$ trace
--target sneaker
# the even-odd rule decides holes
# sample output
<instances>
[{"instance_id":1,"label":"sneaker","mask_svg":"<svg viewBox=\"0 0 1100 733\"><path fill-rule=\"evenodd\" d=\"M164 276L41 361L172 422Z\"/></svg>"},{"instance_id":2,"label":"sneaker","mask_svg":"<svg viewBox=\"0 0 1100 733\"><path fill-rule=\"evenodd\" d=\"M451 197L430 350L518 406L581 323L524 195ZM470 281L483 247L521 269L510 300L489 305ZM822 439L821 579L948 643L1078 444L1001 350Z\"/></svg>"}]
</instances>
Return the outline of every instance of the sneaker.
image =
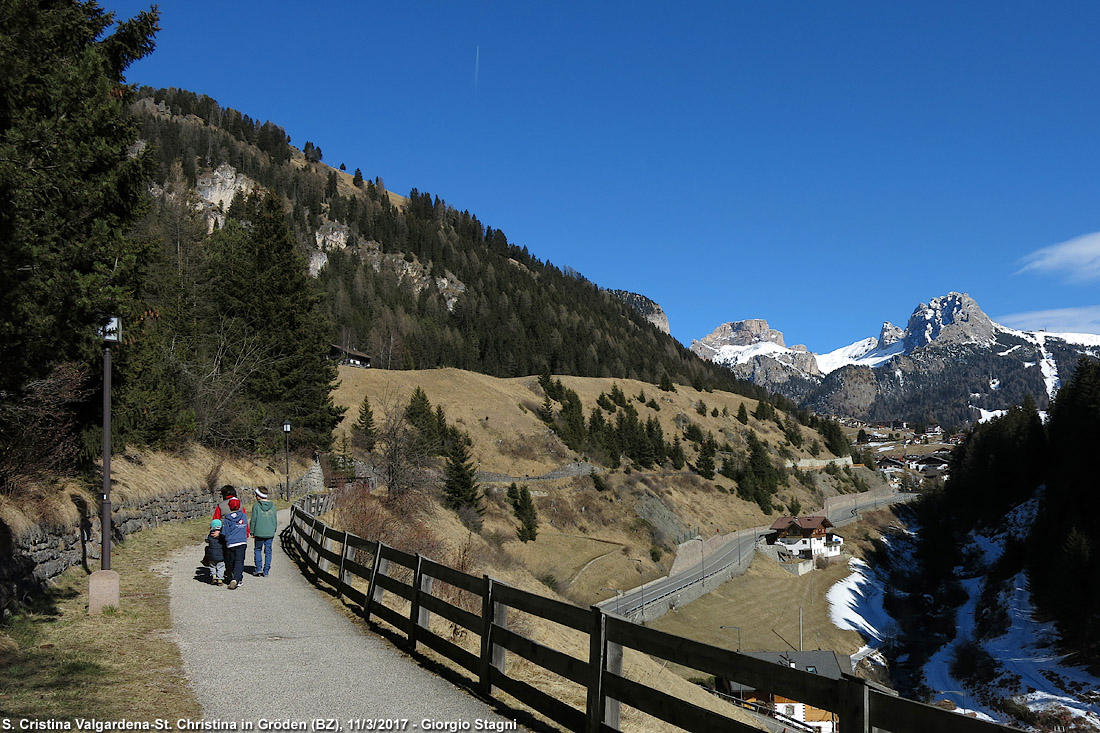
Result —
<instances>
[{"instance_id":1,"label":"sneaker","mask_svg":"<svg viewBox=\"0 0 1100 733\"><path fill-rule=\"evenodd\" d=\"M237 581L235 580L231 580L228 585L229 590L230 589L236 589L238 585Z\"/></svg>"}]
</instances>

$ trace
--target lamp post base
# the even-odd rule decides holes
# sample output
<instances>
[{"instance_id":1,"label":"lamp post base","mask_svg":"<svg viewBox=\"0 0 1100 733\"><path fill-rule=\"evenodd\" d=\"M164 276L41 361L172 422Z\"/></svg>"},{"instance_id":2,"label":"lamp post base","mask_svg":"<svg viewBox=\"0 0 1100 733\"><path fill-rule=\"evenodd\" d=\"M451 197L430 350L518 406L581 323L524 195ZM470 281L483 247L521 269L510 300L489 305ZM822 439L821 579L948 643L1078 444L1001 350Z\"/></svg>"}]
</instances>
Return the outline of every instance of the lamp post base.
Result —
<instances>
[{"instance_id":1,"label":"lamp post base","mask_svg":"<svg viewBox=\"0 0 1100 733\"><path fill-rule=\"evenodd\" d=\"M89 592L88 615L99 615L108 607L118 608L120 596L120 577L118 572L111 570L99 570L91 573L89 577Z\"/></svg>"}]
</instances>

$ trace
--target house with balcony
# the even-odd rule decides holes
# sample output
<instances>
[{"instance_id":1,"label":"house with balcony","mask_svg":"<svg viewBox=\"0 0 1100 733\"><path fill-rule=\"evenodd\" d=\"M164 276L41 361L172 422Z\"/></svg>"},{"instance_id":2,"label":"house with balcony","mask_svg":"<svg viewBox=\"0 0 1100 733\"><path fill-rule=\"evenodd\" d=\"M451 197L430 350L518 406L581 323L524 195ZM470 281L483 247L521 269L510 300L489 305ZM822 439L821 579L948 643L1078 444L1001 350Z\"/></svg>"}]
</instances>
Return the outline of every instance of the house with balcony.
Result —
<instances>
[{"instance_id":1,"label":"house with balcony","mask_svg":"<svg viewBox=\"0 0 1100 733\"><path fill-rule=\"evenodd\" d=\"M836 714L779 694L767 689L754 689L732 680L718 679L715 687L721 692L735 697L748 707L760 710L791 730L819 733L835 733L838 729L838 718ZM835 680L852 674L851 657L833 651L745 652L748 656Z\"/></svg>"},{"instance_id":2,"label":"house with balcony","mask_svg":"<svg viewBox=\"0 0 1100 733\"><path fill-rule=\"evenodd\" d=\"M770 532L766 537L767 544L776 545L794 557L805 559L826 558L839 556L843 545L843 538L832 532L833 524L823 515L813 515L800 518L787 516L777 519L770 528Z\"/></svg>"}]
</instances>

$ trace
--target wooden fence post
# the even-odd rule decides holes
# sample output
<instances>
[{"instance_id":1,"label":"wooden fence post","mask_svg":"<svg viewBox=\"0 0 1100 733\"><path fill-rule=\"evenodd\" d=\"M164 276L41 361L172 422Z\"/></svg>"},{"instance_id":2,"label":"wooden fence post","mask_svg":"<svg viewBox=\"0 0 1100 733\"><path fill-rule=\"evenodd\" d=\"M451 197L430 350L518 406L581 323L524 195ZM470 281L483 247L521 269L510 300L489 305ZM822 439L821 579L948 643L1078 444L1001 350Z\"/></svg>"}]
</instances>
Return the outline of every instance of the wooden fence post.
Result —
<instances>
[{"instance_id":1,"label":"wooden fence post","mask_svg":"<svg viewBox=\"0 0 1100 733\"><path fill-rule=\"evenodd\" d=\"M337 594L337 600L342 600L342 593L345 582L345 563L348 547L348 539L349 533L345 530L342 542L340 562L338 573Z\"/></svg>"},{"instance_id":2,"label":"wooden fence post","mask_svg":"<svg viewBox=\"0 0 1100 733\"><path fill-rule=\"evenodd\" d=\"M376 547L365 611L365 620L369 623L371 620L371 609L373 604L382 602L383 590L376 582L378 575L387 575L389 561L381 557L385 545L380 540L376 542Z\"/></svg>"},{"instance_id":3,"label":"wooden fence post","mask_svg":"<svg viewBox=\"0 0 1100 733\"><path fill-rule=\"evenodd\" d=\"M422 570L423 556L417 552L412 587L413 592L410 604L410 628L408 636L409 650L415 654L419 628L426 627L426 623L421 623L422 619L427 613L422 614L420 598L424 576Z\"/></svg>"},{"instance_id":4,"label":"wooden fence post","mask_svg":"<svg viewBox=\"0 0 1100 733\"><path fill-rule=\"evenodd\" d=\"M606 671L622 677L623 659L623 648L621 644L610 642L606 642L604 667ZM621 702L617 699L604 697L603 708L603 722L612 729L619 730L620 724Z\"/></svg>"},{"instance_id":5,"label":"wooden fence post","mask_svg":"<svg viewBox=\"0 0 1100 733\"><path fill-rule=\"evenodd\" d=\"M869 687L866 681L853 675L843 674L841 685L841 707L839 711L839 733L871 733L869 717Z\"/></svg>"},{"instance_id":6,"label":"wooden fence post","mask_svg":"<svg viewBox=\"0 0 1100 733\"><path fill-rule=\"evenodd\" d=\"M492 696L491 669L495 668L501 672L505 670L506 652L504 647L493 643L493 625L507 630L507 606L494 600L493 588L496 582L487 575L483 575L482 610L481 647L479 675L479 689L485 696Z\"/></svg>"},{"instance_id":7,"label":"wooden fence post","mask_svg":"<svg viewBox=\"0 0 1100 733\"><path fill-rule=\"evenodd\" d=\"M595 606L591 606L592 618L592 625L589 632L590 636L589 677L587 693L586 716L586 733L600 733L603 716L604 695L602 682L606 659L606 618L600 609Z\"/></svg>"}]
</instances>

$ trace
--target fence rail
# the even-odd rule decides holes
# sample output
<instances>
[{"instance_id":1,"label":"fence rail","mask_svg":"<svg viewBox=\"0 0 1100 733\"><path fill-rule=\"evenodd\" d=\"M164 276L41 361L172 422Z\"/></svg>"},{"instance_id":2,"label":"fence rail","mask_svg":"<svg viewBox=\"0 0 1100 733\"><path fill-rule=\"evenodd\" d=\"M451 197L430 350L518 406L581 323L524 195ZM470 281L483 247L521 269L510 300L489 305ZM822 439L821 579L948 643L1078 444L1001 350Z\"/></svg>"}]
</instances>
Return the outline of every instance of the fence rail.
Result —
<instances>
[{"instance_id":1,"label":"fence rail","mask_svg":"<svg viewBox=\"0 0 1100 733\"><path fill-rule=\"evenodd\" d=\"M962 716L881 692L852 674L834 680L644 627L595 606L585 609L511 587L484 575L479 578L412 554L329 527L316 517L327 509L328 496L310 495L293 505L288 537L304 563L318 580L331 585L338 595L358 605L365 621L383 620L404 634L410 652L423 645L451 660L475 677L477 690L490 697L499 688L572 731L601 733L619 730L620 708L624 704L689 731L754 731L758 728L622 676L623 650L627 648L758 689L765 689L837 714L840 733L870 733L873 729L898 733L989 733L1015 731L1019 729ZM540 616L589 636L589 655L582 659L547 646L508 628L508 609ZM509 651L587 689L585 710L579 710L526 682L507 676L504 662ZM480 636L479 654L473 653L430 630L431 613ZM454 604L435 585L446 584L477 598L480 614ZM409 602L407 616L381 603L387 591ZM369 582L366 592L351 584L352 577ZM395 565L406 569L395 575L389 570Z\"/></svg>"}]
</instances>

